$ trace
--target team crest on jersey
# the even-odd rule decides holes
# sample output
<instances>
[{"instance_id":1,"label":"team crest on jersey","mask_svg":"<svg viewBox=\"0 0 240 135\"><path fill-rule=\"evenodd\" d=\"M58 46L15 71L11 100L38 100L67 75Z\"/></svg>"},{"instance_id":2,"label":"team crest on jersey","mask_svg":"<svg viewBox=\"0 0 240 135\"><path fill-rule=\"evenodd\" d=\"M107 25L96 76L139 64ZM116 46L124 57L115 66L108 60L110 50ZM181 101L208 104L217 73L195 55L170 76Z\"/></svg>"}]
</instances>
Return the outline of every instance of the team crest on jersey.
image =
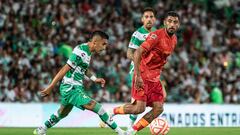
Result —
<instances>
[{"instance_id":1,"label":"team crest on jersey","mask_svg":"<svg viewBox=\"0 0 240 135\"><path fill-rule=\"evenodd\" d=\"M157 35L156 34L152 34L150 37L153 39L156 39L157 37Z\"/></svg>"}]
</instances>

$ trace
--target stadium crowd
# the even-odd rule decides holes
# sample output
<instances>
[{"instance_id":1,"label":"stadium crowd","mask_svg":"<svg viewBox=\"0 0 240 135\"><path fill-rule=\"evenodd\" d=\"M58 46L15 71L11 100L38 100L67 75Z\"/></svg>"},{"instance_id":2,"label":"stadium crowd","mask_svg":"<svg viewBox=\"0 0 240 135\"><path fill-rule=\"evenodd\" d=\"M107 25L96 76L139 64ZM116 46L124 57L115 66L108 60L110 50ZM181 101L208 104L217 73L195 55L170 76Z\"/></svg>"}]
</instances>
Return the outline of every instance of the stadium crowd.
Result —
<instances>
[{"instance_id":1,"label":"stadium crowd","mask_svg":"<svg viewBox=\"0 0 240 135\"><path fill-rule=\"evenodd\" d=\"M117 0L23 0L19 1L9 0L8 1L0 0L0 102L59 102L59 96L58 87L56 87L50 96L43 98L38 93L48 85L52 78L66 61L73 47L88 40L88 35L94 30L101 29L107 32L110 36L110 44L106 52L99 55L94 54L91 61L92 65L91 69L100 77L104 77L107 83L105 88L101 88L88 80L85 81L85 87L88 93L98 101L103 102L126 102L130 100L131 82L129 82L128 72L130 63L126 56L127 49L131 34L141 25L141 11L146 7L150 6L157 10L157 27L162 27L162 19L165 12L171 10L176 10L181 16L181 28L177 35L178 37L178 44L173 56L169 57L169 60L162 74L162 78L168 94L166 101L172 103L240 103L240 2L232 0L217 0L213 1L207 0L167 0L169 1L157 0L148 1L128 0L125 1Z\"/></svg>"}]
</instances>

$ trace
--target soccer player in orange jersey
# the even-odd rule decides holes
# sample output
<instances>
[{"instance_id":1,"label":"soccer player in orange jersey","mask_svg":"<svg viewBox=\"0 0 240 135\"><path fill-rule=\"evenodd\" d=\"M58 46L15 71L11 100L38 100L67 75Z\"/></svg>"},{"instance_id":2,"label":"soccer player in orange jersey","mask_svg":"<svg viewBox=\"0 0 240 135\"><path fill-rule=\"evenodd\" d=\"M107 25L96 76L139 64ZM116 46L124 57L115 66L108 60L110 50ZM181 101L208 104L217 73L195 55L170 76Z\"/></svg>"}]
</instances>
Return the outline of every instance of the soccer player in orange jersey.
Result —
<instances>
[{"instance_id":1,"label":"soccer player in orange jersey","mask_svg":"<svg viewBox=\"0 0 240 135\"><path fill-rule=\"evenodd\" d=\"M163 105L164 101L163 92L163 88L160 82L160 75L163 69L163 67L167 61L167 57L172 54L175 47L177 43L177 38L175 34L178 29L180 25L180 18L178 14L173 11L169 11L166 15L164 19L164 23L165 27L150 33L145 42L135 51L134 58L134 75L132 83L132 96L136 102L134 104L130 103L125 104L122 106L114 108L111 113L112 116L118 114L139 114L145 111L146 106L151 106L153 109L143 116L138 122L134 124L128 134L136 134L136 132L144 128L163 112Z\"/></svg>"}]
</instances>

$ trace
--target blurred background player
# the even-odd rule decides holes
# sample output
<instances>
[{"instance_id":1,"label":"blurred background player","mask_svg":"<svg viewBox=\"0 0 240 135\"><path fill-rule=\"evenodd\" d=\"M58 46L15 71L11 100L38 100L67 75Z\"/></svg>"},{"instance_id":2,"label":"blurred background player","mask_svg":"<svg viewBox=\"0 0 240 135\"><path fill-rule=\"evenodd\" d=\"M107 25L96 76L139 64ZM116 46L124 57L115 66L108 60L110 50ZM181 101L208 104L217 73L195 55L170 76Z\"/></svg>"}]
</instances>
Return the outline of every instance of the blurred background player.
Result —
<instances>
[{"instance_id":1,"label":"blurred background player","mask_svg":"<svg viewBox=\"0 0 240 135\"><path fill-rule=\"evenodd\" d=\"M163 67L167 61L167 57L172 54L175 47L177 43L177 38L175 33L178 29L180 25L180 16L175 12L171 11L166 14L164 21L165 28L159 29L151 33L138 49L136 51L134 55L134 71L132 91L132 95L133 99L137 101L135 104L128 103L122 106L114 108L111 113L111 116L118 114L137 114L141 113L145 111L146 106L150 106L153 108L146 114L135 124L132 127L129 131L129 134L134 134L138 131L149 125L152 121L154 119L160 115L163 111L164 95L162 86L160 80L160 75L163 69Z\"/></svg>"},{"instance_id":2,"label":"blurred background player","mask_svg":"<svg viewBox=\"0 0 240 135\"><path fill-rule=\"evenodd\" d=\"M107 34L101 31L94 31L89 42L81 44L75 47L66 64L57 74L49 86L41 92L42 96L46 96L50 94L57 82L62 79L60 87L61 102L61 106L56 114L52 114L48 120L43 124L43 126L38 128L34 130L34 134L41 135L45 135L48 128L50 128L59 122L63 118L67 116L74 106L82 110L86 109L94 112L99 115L102 121L103 121L120 135L124 135L124 131L120 129L117 125L109 116L103 108L102 105L97 102L91 98L85 93L83 83L84 77L86 72L86 76L96 83L100 83L103 88L105 84L105 80L102 78L96 78L88 69L91 58L92 53L98 53L106 49L108 42L108 38L109 38Z\"/></svg>"}]
</instances>

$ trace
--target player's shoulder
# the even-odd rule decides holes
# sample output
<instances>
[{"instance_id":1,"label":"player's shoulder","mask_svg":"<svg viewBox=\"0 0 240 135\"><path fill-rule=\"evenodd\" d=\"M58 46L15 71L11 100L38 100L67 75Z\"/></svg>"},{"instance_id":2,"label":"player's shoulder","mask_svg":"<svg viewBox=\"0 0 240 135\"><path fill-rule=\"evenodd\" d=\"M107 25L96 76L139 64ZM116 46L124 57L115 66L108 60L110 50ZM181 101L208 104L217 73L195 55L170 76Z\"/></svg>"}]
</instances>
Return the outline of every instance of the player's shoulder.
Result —
<instances>
[{"instance_id":1,"label":"player's shoulder","mask_svg":"<svg viewBox=\"0 0 240 135\"><path fill-rule=\"evenodd\" d=\"M82 43L77 45L76 44L75 49L83 50L83 51L87 49L88 47L87 43Z\"/></svg>"},{"instance_id":2,"label":"player's shoulder","mask_svg":"<svg viewBox=\"0 0 240 135\"><path fill-rule=\"evenodd\" d=\"M136 30L139 31L137 32L144 34L149 32L142 26Z\"/></svg>"},{"instance_id":3,"label":"player's shoulder","mask_svg":"<svg viewBox=\"0 0 240 135\"><path fill-rule=\"evenodd\" d=\"M73 51L73 52L78 54L83 53L90 54L89 49L89 47L87 43L84 43L76 45Z\"/></svg>"},{"instance_id":4,"label":"player's shoulder","mask_svg":"<svg viewBox=\"0 0 240 135\"><path fill-rule=\"evenodd\" d=\"M137 29L133 32L132 36L135 36L139 34L140 32L139 33L139 28Z\"/></svg>"},{"instance_id":5,"label":"player's shoulder","mask_svg":"<svg viewBox=\"0 0 240 135\"><path fill-rule=\"evenodd\" d=\"M140 35L144 34L148 34L149 32L142 26L138 28L134 31L133 35L134 34L142 34Z\"/></svg>"}]
</instances>

